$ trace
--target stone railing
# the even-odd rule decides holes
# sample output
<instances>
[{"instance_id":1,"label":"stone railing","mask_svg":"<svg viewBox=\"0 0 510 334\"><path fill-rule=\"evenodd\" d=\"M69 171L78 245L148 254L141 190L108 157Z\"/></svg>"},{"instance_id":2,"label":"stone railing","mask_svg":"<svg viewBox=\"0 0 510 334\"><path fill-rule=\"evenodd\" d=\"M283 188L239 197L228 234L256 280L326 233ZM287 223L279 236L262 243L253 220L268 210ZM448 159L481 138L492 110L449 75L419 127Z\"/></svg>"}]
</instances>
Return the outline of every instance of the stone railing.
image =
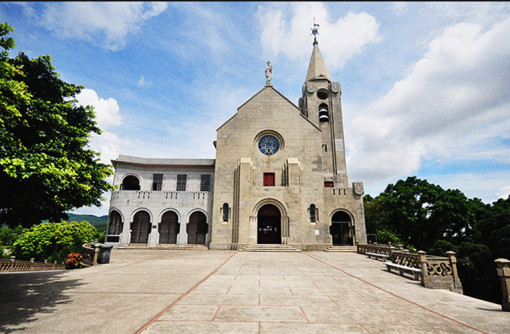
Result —
<instances>
[{"instance_id":1,"label":"stone railing","mask_svg":"<svg viewBox=\"0 0 510 334\"><path fill-rule=\"evenodd\" d=\"M426 255L423 251L418 251L419 258L419 262L422 273L421 279L422 285L428 288L443 289L447 289L454 292L463 294L462 285L458 275L457 266L457 262L454 251L449 251L446 253L447 257L442 257Z\"/></svg>"},{"instance_id":2,"label":"stone railing","mask_svg":"<svg viewBox=\"0 0 510 334\"><path fill-rule=\"evenodd\" d=\"M391 246L391 243L385 244L359 244L358 242L357 247L357 252L361 254L370 253L382 254L386 255L391 256L392 252L395 251L405 251L401 245L400 244L398 248Z\"/></svg>"},{"instance_id":3,"label":"stone railing","mask_svg":"<svg viewBox=\"0 0 510 334\"><path fill-rule=\"evenodd\" d=\"M26 271L49 270L60 270L65 269L65 264L57 264L56 261L53 263L47 263L46 259L44 263L36 262L31 259L31 261L17 260L13 258L10 260L0 260L0 271Z\"/></svg>"},{"instance_id":4,"label":"stone railing","mask_svg":"<svg viewBox=\"0 0 510 334\"><path fill-rule=\"evenodd\" d=\"M396 249L393 249L390 255L389 260L394 263L413 268L420 268L419 263L419 256L418 254L400 251Z\"/></svg>"},{"instance_id":5,"label":"stone railing","mask_svg":"<svg viewBox=\"0 0 510 334\"><path fill-rule=\"evenodd\" d=\"M416 253L409 253L408 250L404 250L401 245L397 248L391 246L391 244L386 245L380 244L357 244L357 253L364 254L368 252L388 255L391 262L413 268L417 268L421 269L421 283L424 287L436 289L445 289L462 294L462 285L459 278L457 270L457 261L455 256L455 252L450 251L446 253L447 257L442 257L427 255L423 250Z\"/></svg>"},{"instance_id":6,"label":"stone railing","mask_svg":"<svg viewBox=\"0 0 510 334\"><path fill-rule=\"evenodd\" d=\"M83 257L81 263L86 266L92 266L98 264L97 259L98 257L99 247L100 246L87 243L82 245L82 255Z\"/></svg>"}]
</instances>

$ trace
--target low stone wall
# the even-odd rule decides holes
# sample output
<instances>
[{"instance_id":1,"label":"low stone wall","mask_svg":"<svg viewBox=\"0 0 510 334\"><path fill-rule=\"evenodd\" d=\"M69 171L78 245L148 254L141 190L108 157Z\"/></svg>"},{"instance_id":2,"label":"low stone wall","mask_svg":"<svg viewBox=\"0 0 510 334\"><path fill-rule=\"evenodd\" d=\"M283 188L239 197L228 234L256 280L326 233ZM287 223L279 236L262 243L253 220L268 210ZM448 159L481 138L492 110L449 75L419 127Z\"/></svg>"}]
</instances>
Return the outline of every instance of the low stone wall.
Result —
<instances>
[{"instance_id":1,"label":"low stone wall","mask_svg":"<svg viewBox=\"0 0 510 334\"><path fill-rule=\"evenodd\" d=\"M391 262L409 267L421 269L421 283L424 287L436 289L446 289L458 293L463 294L462 285L458 276L455 253L451 251L447 252L445 257L432 256L428 255L423 251L419 251L416 253L410 253L399 245L399 248L392 247L391 244L386 245L372 244L357 244L357 253L364 254L368 252L388 255Z\"/></svg>"},{"instance_id":2,"label":"low stone wall","mask_svg":"<svg viewBox=\"0 0 510 334\"><path fill-rule=\"evenodd\" d=\"M97 258L98 260L99 246L87 243L82 245L82 251L81 253L83 257L81 263L82 265L89 266L97 265L98 263Z\"/></svg>"},{"instance_id":3,"label":"low stone wall","mask_svg":"<svg viewBox=\"0 0 510 334\"><path fill-rule=\"evenodd\" d=\"M28 261L11 259L12 260L0 260L0 271L26 271L49 270L60 270L65 269L65 264L50 263L44 262L44 263L32 261Z\"/></svg>"}]
</instances>

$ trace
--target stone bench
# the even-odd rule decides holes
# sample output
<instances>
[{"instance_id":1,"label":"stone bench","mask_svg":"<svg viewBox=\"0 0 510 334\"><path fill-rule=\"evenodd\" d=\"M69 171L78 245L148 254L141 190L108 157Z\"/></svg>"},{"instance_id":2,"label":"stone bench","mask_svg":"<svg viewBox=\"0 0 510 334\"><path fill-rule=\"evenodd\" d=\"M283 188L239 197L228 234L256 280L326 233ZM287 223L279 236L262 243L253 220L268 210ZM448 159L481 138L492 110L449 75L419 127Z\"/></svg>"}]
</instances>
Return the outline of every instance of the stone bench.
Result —
<instances>
[{"instance_id":1,"label":"stone bench","mask_svg":"<svg viewBox=\"0 0 510 334\"><path fill-rule=\"evenodd\" d=\"M392 268L398 269L400 276L403 276L404 272L407 272L413 275L415 280L419 280L420 278L421 269L406 266L391 262L385 262L386 268L387 266L387 271L390 272Z\"/></svg>"},{"instance_id":2,"label":"stone bench","mask_svg":"<svg viewBox=\"0 0 510 334\"><path fill-rule=\"evenodd\" d=\"M365 256L366 255L370 258L375 257L373 258L378 259L387 260L389 256L390 255L375 253L369 252L365 252Z\"/></svg>"}]
</instances>

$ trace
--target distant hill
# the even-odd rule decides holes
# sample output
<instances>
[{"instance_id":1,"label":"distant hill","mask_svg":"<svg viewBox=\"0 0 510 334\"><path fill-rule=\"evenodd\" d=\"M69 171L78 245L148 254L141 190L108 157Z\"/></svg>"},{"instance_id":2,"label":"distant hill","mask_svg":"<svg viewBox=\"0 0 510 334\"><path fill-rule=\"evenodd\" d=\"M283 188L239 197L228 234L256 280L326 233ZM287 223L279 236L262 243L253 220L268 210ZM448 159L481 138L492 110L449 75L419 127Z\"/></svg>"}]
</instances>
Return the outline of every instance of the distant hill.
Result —
<instances>
[{"instance_id":1,"label":"distant hill","mask_svg":"<svg viewBox=\"0 0 510 334\"><path fill-rule=\"evenodd\" d=\"M75 214L71 213L67 213L69 217L70 218L66 221L78 221L76 222L86 221L88 222L95 227L100 232L105 232L106 230L107 220L108 216L106 215L98 217L98 216L93 215ZM40 223L44 223L48 222L48 220L44 220Z\"/></svg>"},{"instance_id":2,"label":"distant hill","mask_svg":"<svg viewBox=\"0 0 510 334\"><path fill-rule=\"evenodd\" d=\"M106 224L107 222L107 215L101 216L100 217L93 215L75 214L71 213L67 213L69 216L69 221L77 221L79 222L84 220L89 222L90 223L95 226L95 224Z\"/></svg>"},{"instance_id":3,"label":"distant hill","mask_svg":"<svg viewBox=\"0 0 510 334\"><path fill-rule=\"evenodd\" d=\"M66 213L70 216L69 217L68 221L79 221L77 222L85 221L89 222L91 225L95 226L98 231L102 232L106 231L106 227L107 221L108 216L106 215L98 217L99 216L91 215L76 214L70 213Z\"/></svg>"}]
</instances>

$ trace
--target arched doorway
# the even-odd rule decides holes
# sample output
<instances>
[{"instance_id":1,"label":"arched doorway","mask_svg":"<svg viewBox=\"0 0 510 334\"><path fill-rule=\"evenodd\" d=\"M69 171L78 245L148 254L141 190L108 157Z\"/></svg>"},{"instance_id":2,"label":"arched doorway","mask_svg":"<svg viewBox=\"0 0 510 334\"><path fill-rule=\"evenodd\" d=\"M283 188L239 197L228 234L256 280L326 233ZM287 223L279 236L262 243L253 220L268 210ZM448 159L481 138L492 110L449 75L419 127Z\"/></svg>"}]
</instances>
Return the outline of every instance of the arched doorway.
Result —
<instances>
[{"instance_id":1,"label":"arched doorway","mask_svg":"<svg viewBox=\"0 0 510 334\"><path fill-rule=\"evenodd\" d=\"M257 217L257 244L281 244L281 214L279 209L275 206L271 204L266 204L259 209Z\"/></svg>"},{"instance_id":2,"label":"arched doorway","mask_svg":"<svg viewBox=\"0 0 510 334\"><path fill-rule=\"evenodd\" d=\"M350 216L346 212L338 211L333 215L330 228L330 233L332 236L333 242L332 240L333 245L339 245L337 246L348 245L353 245L352 230L352 225Z\"/></svg>"},{"instance_id":3,"label":"arched doorway","mask_svg":"<svg viewBox=\"0 0 510 334\"><path fill-rule=\"evenodd\" d=\"M140 211L135 214L132 225L131 230L131 243L137 243L139 244L148 243L148 236L150 232L151 223L150 222L150 218L149 214L145 211Z\"/></svg>"},{"instance_id":4,"label":"arched doorway","mask_svg":"<svg viewBox=\"0 0 510 334\"><path fill-rule=\"evenodd\" d=\"M176 213L172 211L164 213L161 219L161 223L159 225L159 244L177 244L177 236L179 232L179 228L180 224L178 222L178 217Z\"/></svg>"},{"instance_id":5,"label":"arched doorway","mask_svg":"<svg viewBox=\"0 0 510 334\"><path fill-rule=\"evenodd\" d=\"M201 212L194 212L190 217L187 226L188 240L187 244L205 244L206 236L208 230L208 226L205 214Z\"/></svg>"},{"instance_id":6,"label":"arched doorway","mask_svg":"<svg viewBox=\"0 0 510 334\"><path fill-rule=\"evenodd\" d=\"M121 215L117 211L113 210L110 214L109 218L109 222L106 235L106 241L109 242L119 242L120 240L120 234L122 233L123 229L123 224Z\"/></svg>"}]
</instances>

